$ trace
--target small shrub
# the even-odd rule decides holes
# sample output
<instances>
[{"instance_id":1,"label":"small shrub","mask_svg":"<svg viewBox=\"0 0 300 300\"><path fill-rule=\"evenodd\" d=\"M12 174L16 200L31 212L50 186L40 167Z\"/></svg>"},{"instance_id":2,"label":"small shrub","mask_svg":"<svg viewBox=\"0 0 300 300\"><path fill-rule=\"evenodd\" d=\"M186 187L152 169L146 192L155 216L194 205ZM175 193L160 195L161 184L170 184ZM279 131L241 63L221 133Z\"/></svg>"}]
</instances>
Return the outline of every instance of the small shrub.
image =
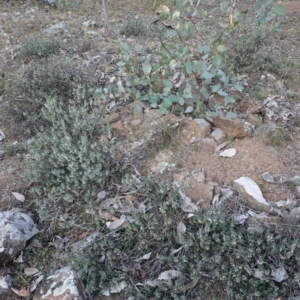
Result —
<instances>
[{"instance_id":1,"label":"small shrub","mask_svg":"<svg viewBox=\"0 0 300 300\"><path fill-rule=\"evenodd\" d=\"M147 26L141 20L132 18L133 17L129 17L125 22L120 31L121 34L127 36L127 37L132 36L143 36L147 35L148 29L147 31Z\"/></svg>"},{"instance_id":2,"label":"small shrub","mask_svg":"<svg viewBox=\"0 0 300 300\"><path fill-rule=\"evenodd\" d=\"M35 132L36 128L47 127L48 123L47 119L42 116L42 109L46 103L46 99L53 96L63 102L71 99L74 95L74 91L78 85L89 87L93 85L93 80L98 76L89 76L92 71L79 66L75 62L62 59L48 59L33 63L29 65L21 79L12 82L4 97L9 101L8 113L21 123L21 130L30 132L31 134ZM88 94L87 89L85 90Z\"/></svg>"},{"instance_id":3,"label":"small shrub","mask_svg":"<svg viewBox=\"0 0 300 300\"><path fill-rule=\"evenodd\" d=\"M95 189L109 189L108 183L117 171L117 164L113 158L113 153L112 149L102 144L97 138L102 133L106 131L105 127L99 120L101 113L97 109L97 105L92 98L87 98L85 88L79 86L73 93L72 98L68 99L61 99L56 95L47 97L42 110L42 116L50 125L43 131L38 133L29 149L31 157L27 163L28 171L27 175L30 181L35 184L33 190L40 195L46 194L49 200L61 199L65 201L72 202L76 200L80 202L94 202L96 194Z\"/></svg>"},{"instance_id":4,"label":"small shrub","mask_svg":"<svg viewBox=\"0 0 300 300\"><path fill-rule=\"evenodd\" d=\"M61 46L59 41L52 38L47 38L32 37L25 39L25 40L22 44L20 50L20 57L23 58L29 57L32 58L47 58L51 55L57 54L59 51Z\"/></svg>"},{"instance_id":5,"label":"small shrub","mask_svg":"<svg viewBox=\"0 0 300 300\"><path fill-rule=\"evenodd\" d=\"M103 290L113 290L125 280L128 286L124 289L127 297L132 296L137 299L205 299L272 299L280 296L285 299L299 295L300 289L298 279L300 256L300 242L296 228L290 227L265 229L264 232L251 230L235 223L233 217L221 208L212 208L206 212L196 212L193 217L186 219L186 213L181 210L181 201L177 193L170 184L163 182L158 183L153 179L132 183L131 190L136 192L140 200L147 208L146 212L133 213L134 221L129 223L122 229L114 233L103 228L101 238L90 246L84 254L79 254L72 262L79 277L94 299L99 298ZM156 280L163 271L176 270L180 275L167 282ZM279 283L272 276L272 272L281 267L288 272L288 278ZM181 234L177 233L176 229L181 221L185 224L186 228ZM149 253L149 258L142 258Z\"/></svg>"}]
</instances>

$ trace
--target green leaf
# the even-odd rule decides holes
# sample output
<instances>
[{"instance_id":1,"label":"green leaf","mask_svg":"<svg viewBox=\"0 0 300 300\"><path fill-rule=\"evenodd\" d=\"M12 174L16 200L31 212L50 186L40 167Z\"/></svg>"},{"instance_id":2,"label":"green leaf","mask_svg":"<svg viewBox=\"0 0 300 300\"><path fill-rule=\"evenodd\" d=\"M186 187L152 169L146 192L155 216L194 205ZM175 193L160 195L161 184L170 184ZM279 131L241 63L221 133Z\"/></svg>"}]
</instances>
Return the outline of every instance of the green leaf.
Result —
<instances>
[{"instance_id":1,"label":"green leaf","mask_svg":"<svg viewBox=\"0 0 300 300\"><path fill-rule=\"evenodd\" d=\"M276 14L280 15L284 15L285 13L285 9L282 4L276 3L278 4L273 5L272 9Z\"/></svg>"},{"instance_id":2,"label":"green leaf","mask_svg":"<svg viewBox=\"0 0 300 300\"><path fill-rule=\"evenodd\" d=\"M229 3L227 2L223 2L220 4L220 8L222 12L227 12L227 11L229 8Z\"/></svg>"},{"instance_id":3,"label":"green leaf","mask_svg":"<svg viewBox=\"0 0 300 300\"><path fill-rule=\"evenodd\" d=\"M216 84L216 85L211 86L212 90L213 93L214 91L214 93L219 91L221 87L221 85L220 84Z\"/></svg>"},{"instance_id":4,"label":"green leaf","mask_svg":"<svg viewBox=\"0 0 300 300\"><path fill-rule=\"evenodd\" d=\"M257 0L255 5L255 9L258 10L260 9L262 2L261 0Z\"/></svg>"},{"instance_id":5,"label":"green leaf","mask_svg":"<svg viewBox=\"0 0 300 300\"><path fill-rule=\"evenodd\" d=\"M157 108L157 106L158 106L156 102L152 102L150 106L153 108Z\"/></svg>"},{"instance_id":6,"label":"green leaf","mask_svg":"<svg viewBox=\"0 0 300 300\"><path fill-rule=\"evenodd\" d=\"M235 101L236 100L232 97L228 95L226 97L225 95L224 102L226 105L230 103L234 103Z\"/></svg>"},{"instance_id":7,"label":"green leaf","mask_svg":"<svg viewBox=\"0 0 300 300\"><path fill-rule=\"evenodd\" d=\"M254 28L252 31L253 36L255 37L259 37L261 34L261 32L259 28Z\"/></svg>"},{"instance_id":8,"label":"green leaf","mask_svg":"<svg viewBox=\"0 0 300 300\"><path fill-rule=\"evenodd\" d=\"M177 31L175 30L167 30L167 34L169 37L173 37L177 36Z\"/></svg>"},{"instance_id":9,"label":"green leaf","mask_svg":"<svg viewBox=\"0 0 300 300\"><path fill-rule=\"evenodd\" d=\"M176 68L177 60L173 59L172 59L169 64L170 67L172 68Z\"/></svg>"},{"instance_id":10,"label":"green leaf","mask_svg":"<svg viewBox=\"0 0 300 300\"><path fill-rule=\"evenodd\" d=\"M167 109L165 107L161 107L159 110L159 114L162 114L163 115L167 113Z\"/></svg>"},{"instance_id":11,"label":"green leaf","mask_svg":"<svg viewBox=\"0 0 300 300\"><path fill-rule=\"evenodd\" d=\"M147 61L143 63L142 68L145 75L149 75L151 71L152 68L149 62Z\"/></svg>"},{"instance_id":12,"label":"green leaf","mask_svg":"<svg viewBox=\"0 0 300 300\"><path fill-rule=\"evenodd\" d=\"M190 113L194 110L193 106L188 106L185 111L184 113Z\"/></svg>"},{"instance_id":13,"label":"green leaf","mask_svg":"<svg viewBox=\"0 0 300 300\"><path fill-rule=\"evenodd\" d=\"M237 114L233 112L228 112L226 116L226 119L236 119L237 118Z\"/></svg>"},{"instance_id":14,"label":"green leaf","mask_svg":"<svg viewBox=\"0 0 300 300\"><path fill-rule=\"evenodd\" d=\"M185 102L184 98L180 97L178 97L178 102L182 107L185 103Z\"/></svg>"},{"instance_id":15,"label":"green leaf","mask_svg":"<svg viewBox=\"0 0 300 300\"><path fill-rule=\"evenodd\" d=\"M217 49L219 52L223 52L227 50L227 49L224 45L220 44L217 46Z\"/></svg>"},{"instance_id":16,"label":"green leaf","mask_svg":"<svg viewBox=\"0 0 300 300\"><path fill-rule=\"evenodd\" d=\"M213 65L216 67L220 66L222 63L222 59L220 55L216 55L213 60Z\"/></svg>"},{"instance_id":17,"label":"green leaf","mask_svg":"<svg viewBox=\"0 0 300 300\"><path fill-rule=\"evenodd\" d=\"M234 88L238 91L242 91L243 90L243 86L237 83L234 85Z\"/></svg>"},{"instance_id":18,"label":"green leaf","mask_svg":"<svg viewBox=\"0 0 300 300\"><path fill-rule=\"evenodd\" d=\"M192 73L193 67L190 61L188 61L185 65L185 69L187 74L190 75Z\"/></svg>"},{"instance_id":19,"label":"green leaf","mask_svg":"<svg viewBox=\"0 0 300 300\"><path fill-rule=\"evenodd\" d=\"M190 83L187 83L185 89L186 92L189 93L191 92L191 87Z\"/></svg>"},{"instance_id":20,"label":"green leaf","mask_svg":"<svg viewBox=\"0 0 300 300\"><path fill-rule=\"evenodd\" d=\"M202 74L203 78L207 79L211 79L216 75L207 71L206 71Z\"/></svg>"},{"instance_id":21,"label":"green leaf","mask_svg":"<svg viewBox=\"0 0 300 300\"><path fill-rule=\"evenodd\" d=\"M273 2L273 0L265 0L265 3L264 4L266 8L272 4Z\"/></svg>"},{"instance_id":22,"label":"green leaf","mask_svg":"<svg viewBox=\"0 0 300 300\"><path fill-rule=\"evenodd\" d=\"M173 83L169 80L163 80L163 85L164 83L165 87L172 87L173 85Z\"/></svg>"},{"instance_id":23,"label":"green leaf","mask_svg":"<svg viewBox=\"0 0 300 300\"><path fill-rule=\"evenodd\" d=\"M172 104L172 99L171 101L170 97L166 98L164 98L163 102L163 106L167 108L169 108Z\"/></svg>"}]
</instances>

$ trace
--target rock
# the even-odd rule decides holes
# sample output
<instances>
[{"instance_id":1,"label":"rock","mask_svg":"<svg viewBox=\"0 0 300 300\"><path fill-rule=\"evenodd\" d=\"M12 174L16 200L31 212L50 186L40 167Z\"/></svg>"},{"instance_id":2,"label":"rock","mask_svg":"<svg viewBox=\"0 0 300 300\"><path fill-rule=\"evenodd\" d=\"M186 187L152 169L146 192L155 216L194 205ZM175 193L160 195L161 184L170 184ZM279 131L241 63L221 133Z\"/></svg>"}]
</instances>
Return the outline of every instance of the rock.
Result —
<instances>
[{"instance_id":1,"label":"rock","mask_svg":"<svg viewBox=\"0 0 300 300\"><path fill-rule=\"evenodd\" d=\"M235 180L234 181L234 188L241 194L245 197L248 203L253 209L260 210L269 211L269 204L265 199L259 187L251 178L247 177L241 177Z\"/></svg>"},{"instance_id":2,"label":"rock","mask_svg":"<svg viewBox=\"0 0 300 300\"><path fill-rule=\"evenodd\" d=\"M299 222L300 218L300 207L295 207L297 208L294 208L290 211L289 220L292 220L294 222Z\"/></svg>"},{"instance_id":3,"label":"rock","mask_svg":"<svg viewBox=\"0 0 300 300\"><path fill-rule=\"evenodd\" d=\"M259 127L262 123L262 121L260 117L252 114L249 114L247 117L246 121L255 126L255 127Z\"/></svg>"},{"instance_id":4,"label":"rock","mask_svg":"<svg viewBox=\"0 0 300 300\"><path fill-rule=\"evenodd\" d=\"M1 265L8 262L12 260L17 253L25 247L27 241L39 232L35 224L31 218L27 214L19 212L6 211L4 212L0 212L0 229L1 227L0 236L0 263Z\"/></svg>"},{"instance_id":5,"label":"rock","mask_svg":"<svg viewBox=\"0 0 300 300\"><path fill-rule=\"evenodd\" d=\"M8 268L4 268L0 270L0 298L3 299L9 299L9 295L11 292L12 279L10 275L9 274L9 270Z\"/></svg>"},{"instance_id":6,"label":"rock","mask_svg":"<svg viewBox=\"0 0 300 300\"><path fill-rule=\"evenodd\" d=\"M217 147L217 143L213 140L215 139L205 138L198 141L197 144L199 146L199 150L202 151L214 153Z\"/></svg>"},{"instance_id":7,"label":"rock","mask_svg":"<svg viewBox=\"0 0 300 300\"><path fill-rule=\"evenodd\" d=\"M39 285L33 296L33 300L84 300L85 298L79 284L76 279L73 270L68 266L58 270L52 275L46 278L46 280Z\"/></svg>"},{"instance_id":8,"label":"rock","mask_svg":"<svg viewBox=\"0 0 300 300\"><path fill-rule=\"evenodd\" d=\"M198 203L201 208L201 209L206 210L209 208L213 197L213 186L205 183L199 182L188 174L184 173L180 173L182 174L175 174L174 173L173 178L180 186L180 187L186 196L193 200L194 203Z\"/></svg>"},{"instance_id":9,"label":"rock","mask_svg":"<svg viewBox=\"0 0 300 300\"><path fill-rule=\"evenodd\" d=\"M119 123L113 123L111 126L111 130L115 135L120 136L125 136L127 132L126 128L125 128L121 122L117 122Z\"/></svg>"},{"instance_id":10,"label":"rock","mask_svg":"<svg viewBox=\"0 0 300 300\"><path fill-rule=\"evenodd\" d=\"M200 129L200 137L205 137L210 133L211 129L211 125L206 120L202 119L194 119L194 120L198 125Z\"/></svg>"},{"instance_id":11,"label":"rock","mask_svg":"<svg viewBox=\"0 0 300 300\"><path fill-rule=\"evenodd\" d=\"M132 120L130 123L131 126L136 127L140 125L141 121L140 119L134 119L136 120Z\"/></svg>"},{"instance_id":12,"label":"rock","mask_svg":"<svg viewBox=\"0 0 300 300\"><path fill-rule=\"evenodd\" d=\"M223 117L217 116L212 118L213 124L217 127L223 130L226 134L228 138L233 139L231 138L236 138L241 139L249 135L245 130L243 121L236 119L227 119Z\"/></svg>"},{"instance_id":13,"label":"rock","mask_svg":"<svg viewBox=\"0 0 300 300\"><path fill-rule=\"evenodd\" d=\"M96 22L93 20L86 20L88 21L84 21L83 24L82 22L83 26L88 27L96 26Z\"/></svg>"},{"instance_id":14,"label":"rock","mask_svg":"<svg viewBox=\"0 0 300 300\"><path fill-rule=\"evenodd\" d=\"M220 152L219 156L224 157L232 157L236 155L236 149L234 148L231 148L227 149L223 151Z\"/></svg>"},{"instance_id":15,"label":"rock","mask_svg":"<svg viewBox=\"0 0 300 300\"><path fill-rule=\"evenodd\" d=\"M0 131L0 141L4 140L5 136L4 132L1 130Z\"/></svg>"},{"instance_id":16,"label":"rock","mask_svg":"<svg viewBox=\"0 0 300 300\"><path fill-rule=\"evenodd\" d=\"M120 115L117 113L113 113L109 115L106 119L106 120L109 124L117 122L121 119Z\"/></svg>"},{"instance_id":17,"label":"rock","mask_svg":"<svg viewBox=\"0 0 300 300\"><path fill-rule=\"evenodd\" d=\"M224 131L218 128L217 128L211 133L210 137L211 137L215 140L218 145L222 143L223 143L226 138L226 135Z\"/></svg>"},{"instance_id":18,"label":"rock","mask_svg":"<svg viewBox=\"0 0 300 300\"><path fill-rule=\"evenodd\" d=\"M274 182L274 177L272 175L271 176L269 172L266 172L261 175L261 176L263 180L269 183L274 183L275 181Z\"/></svg>"},{"instance_id":19,"label":"rock","mask_svg":"<svg viewBox=\"0 0 300 300\"><path fill-rule=\"evenodd\" d=\"M69 32L67 24L63 21L50 27L44 30L43 31L44 34L48 36L56 36L61 35L65 33Z\"/></svg>"}]
</instances>

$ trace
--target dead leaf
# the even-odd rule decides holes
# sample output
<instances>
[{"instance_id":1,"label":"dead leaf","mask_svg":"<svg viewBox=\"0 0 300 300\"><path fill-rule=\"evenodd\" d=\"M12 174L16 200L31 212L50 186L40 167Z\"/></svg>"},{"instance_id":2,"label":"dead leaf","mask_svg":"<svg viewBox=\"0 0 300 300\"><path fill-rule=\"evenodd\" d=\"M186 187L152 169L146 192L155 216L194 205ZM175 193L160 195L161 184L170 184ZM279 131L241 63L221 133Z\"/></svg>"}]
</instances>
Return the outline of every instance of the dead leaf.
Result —
<instances>
[{"instance_id":1,"label":"dead leaf","mask_svg":"<svg viewBox=\"0 0 300 300\"><path fill-rule=\"evenodd\" d=\"M181 247L180 247L177 249L172 250L171 253L174 254L175 254L180 251L183 247L182 245Z\"/></svg>"},{"instance_id":2,"label":"dead leaf","mask_svg":"<svg viewBox=\"0 0 300 300\"><path fill-rule=\"evenodd\" d=\"M158 280L163 280L170 281L170 279L178 277L179 277L183 274L179 271L173 270L167 270L169 271L165 271L161 273L157 279Z\"/></svg>"},{"instance_id":3,"label":"dead leaf","mask_svg":"<svg viewBox=\"0 0 300 300\"><path fill-rule=\"evenodd\" d=\"M24 262L22 257L23 253L22 251L18 258L14 259L13 262L18 263L23 263Z\"/></svg>"},{"instance_id":4,"label":"dead leaf","mask_svg":"<svg viewBox=\"0 0 300 300\"><path fill-rule=\"evenodd\" d=\"M108 212L106 212L102 214L101 217L102 219L106 220L110 220L114 221L118 220L118 218Z\"/></svg>"},{"instance_id":5,"label":"dead leaf","mask_svg":"<svg viewBox=\"0 0 300 300\"><path fill-rule=\"evenodd\" d=\"M13 288L10 289L17 295L21 297L27 297L31 295L30 289L27 287L20 290L17 290Z\"/></svg>"},{"instance_id":6,"label":"dead leaf","mask_svg":"<svg viewBox=\"0 0 300 300\"><path fill-rule=\"evenodd\" d=\"M125 220L125 218L121 218L117 220L112 222L106 222L106 225L108 229L113 230L114 230L120 227L124 224Z\"/></svg>"},{"instance_id":7,"label":"dead leaf","mask_svg":"<svg viewBox=\"0 0 300 300\"><path fill-rule=\"evenodd\" d=\"M177 289L176 288L176 293L185 292L188 290L193 288L198 282L200 278L201 277L197 277L195 278L189 283Z\"/></svg>"},{"instance_id":8,"label":"dead leaf","mask_svg":"<svg viewBox=\"0 0 300 300\"><path fill-rule=\"evenodd\" d=\"M21 194L16 192L12 192L12 193L16 200L21 201L19 202L24 202L25 201L25 197Z\"/></svg>"},{"instance_id":9,"label":"dead leaf","mask_svg":"<svg viewBox=\"0 0 300 300\"><path fill-rule=\"evenodd\" d=\"M36 289L38 284L43 280L44 276L45 275L40 275L31 286L30 289L31 293L32 292Z\"/></svg>"},{"instance_id":10,"label":"dead leaf","mask_svg":"<svg viewBox=\"0 0 300 300\"><path fill-rule=\"evenodd\" d=\"M25 267L24 272L27 276L31 276L39 272L40 271L36 268L26 268Z\"/></svg>"},{"instance_id":11,"label":"dead leaf","mask_svg":"<svg viewBox=\"0 0 300 300\"><path fill-rule=\"evenodd\" d=\"M272 270L271 276L272 276L274 280L278 282L282 282L284 280L288 278L288 275L286 271L283 267L282 267Z\"/></svg>"},{"instance_id":12,"label":"dead leaf","mask_svg":"<svg viewBox=\"0 0 300 300\"><path fill-rule=\"evenodd\" d=\"M150 252L137 259L137 261L142 260L148 260L150 257L152 253L153 252Z\"/></svg>"},{"instance_id":13,"label":"dead leaf","mask_svg":"<svg viewBox=\"0 0 300 300\"><path fill-rule=\"evenodd\" d=\"M177 226L177 235L178 235L182 234L186 232L186 227L185 225L181 220Z\"/></svg>"},{"instance_id":14,"label":"dead leaf","mask_svg":"<svg viewBox=\"0 0 300 300\"><path fill-rule=\"evenodd\" d=\"M91 232L88 231L84 232L78 236L79 241L80 240L90 235L90 233Z\"/></svg>"}]
</instances>

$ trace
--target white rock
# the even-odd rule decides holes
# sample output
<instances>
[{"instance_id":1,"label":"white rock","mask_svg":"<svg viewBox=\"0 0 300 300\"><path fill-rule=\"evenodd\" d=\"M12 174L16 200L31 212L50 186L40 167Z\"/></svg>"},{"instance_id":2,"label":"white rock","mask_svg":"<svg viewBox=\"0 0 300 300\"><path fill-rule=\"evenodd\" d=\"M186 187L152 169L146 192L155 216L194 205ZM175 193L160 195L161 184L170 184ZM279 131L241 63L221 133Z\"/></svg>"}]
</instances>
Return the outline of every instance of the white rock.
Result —
<instances>
[{"instance_id":1,"label":"white rock","mask_svg":"<svg viewBox=\"0 0 300 300\"><path fill-rule=\"evenodd\" d=\"M231 148L227 149L223 151L219 154L219 156L224 157L232 157L236 155L236 149L234 148Z\"/></svg>"},{"instance_id":2,"label":"white rock","mask_svg":"<svg viewBox=\"0 0 300 300\"><path fill-rule=\"evenodd\" d=\"M247 177L241 177L235 180L234 181L234 186L238 192L244 196L251 207L258 210L269 210L269 204L263 196L263 195L259 187L251 178Z\"/></svg>"}]
</instances>

